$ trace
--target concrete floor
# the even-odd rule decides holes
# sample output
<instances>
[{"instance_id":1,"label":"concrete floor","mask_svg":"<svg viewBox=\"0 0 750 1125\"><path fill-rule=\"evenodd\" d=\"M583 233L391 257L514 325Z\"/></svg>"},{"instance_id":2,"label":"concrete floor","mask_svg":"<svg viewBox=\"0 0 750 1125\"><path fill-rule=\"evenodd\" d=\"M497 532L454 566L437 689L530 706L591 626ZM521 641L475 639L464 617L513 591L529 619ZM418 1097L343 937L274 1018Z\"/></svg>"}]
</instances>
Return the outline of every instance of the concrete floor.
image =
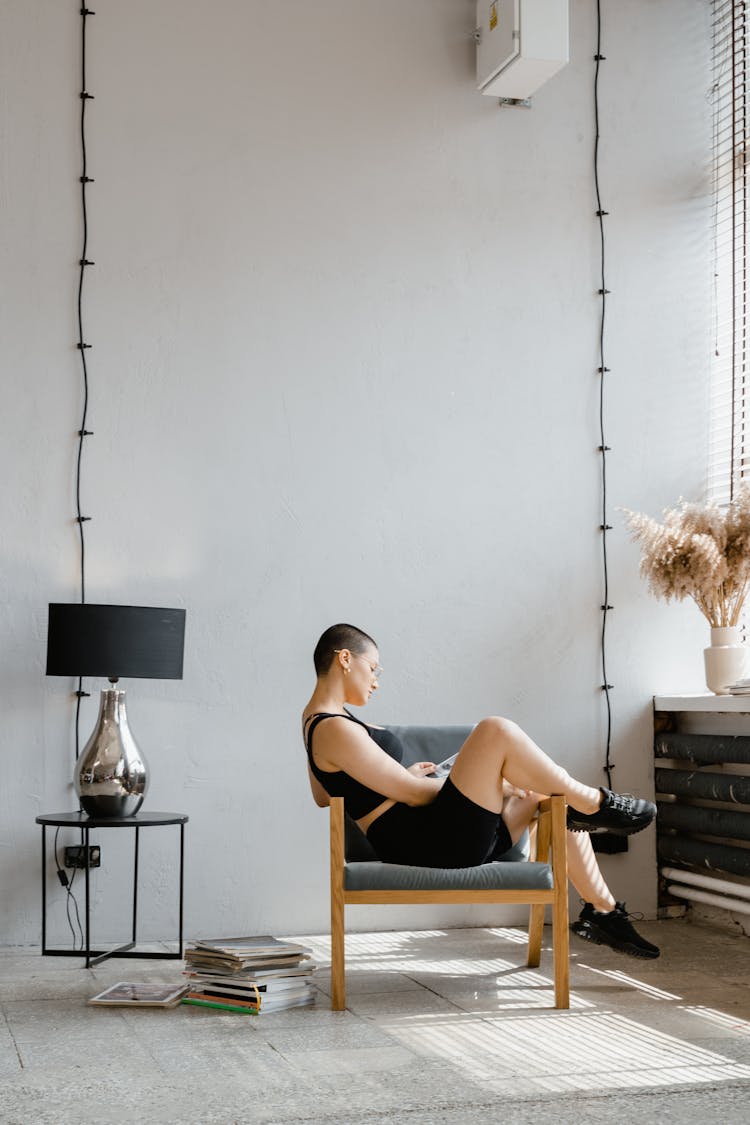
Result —
<instances>
[{"instance_id":1,"label":"concrete floor","mask_svg":"<svg viewBox=\"0 0 750 1125\"><path fill-rule=\"evenodd\" d=\"M640 925L643 934L663 947L660 961L638 961L572 938L572 1007L567 1013L551 1009L550 955L544 955L541 971L523 969L525 932L512 928L361 934L348 936L348 1011L334 1014L328 1009L328 975L324 967L317 973L318 1006L251 1018L183 1006L169 1011L90 1008L84 1000L117 979L179 981L181 964L143 959L110 961L90 971L68 958L44 958L31 951L3 951L0 961L0 1121L5 1125L130 1122L233 1125L248 1122L327 1122L424 1124L641 1121L746 1123L750 1118L750 945L745 937L683 919ZM322 967L327 964L328 938L307 938Z\"/></svg>"}]
</instances>

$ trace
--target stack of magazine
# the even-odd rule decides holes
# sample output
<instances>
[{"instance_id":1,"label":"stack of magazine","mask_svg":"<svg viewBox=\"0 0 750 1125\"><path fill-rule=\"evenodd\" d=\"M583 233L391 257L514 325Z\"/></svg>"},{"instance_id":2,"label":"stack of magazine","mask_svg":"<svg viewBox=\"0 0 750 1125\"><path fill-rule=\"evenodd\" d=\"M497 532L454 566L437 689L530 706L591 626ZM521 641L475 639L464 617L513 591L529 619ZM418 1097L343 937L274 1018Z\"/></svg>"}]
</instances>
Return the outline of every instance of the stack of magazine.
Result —
<instances>
[{"instance_id":1,"label":"stack of magazine","mask_svg":"<svg viewBox=\"0 0 750 1125\"><path fill-rule=\"evenodd\" d=\"M738 680L727 688L729 694L734 695L750 695L750 679L745 678Z\"/></svg>"},{"instance_id":2,"label":"stack of magazine","mask_svg":"<svg viewBox=\"0 0 750 1125\"><path fill-rule=\"evenodd\" d=\"M252 1014L271 1012L314 1003L315 991L311 978L316 967L309 949L301 945L268 936L197 940L186 949L185 958L189 990L182 1003Z\"/></svg>"}]
</instances>

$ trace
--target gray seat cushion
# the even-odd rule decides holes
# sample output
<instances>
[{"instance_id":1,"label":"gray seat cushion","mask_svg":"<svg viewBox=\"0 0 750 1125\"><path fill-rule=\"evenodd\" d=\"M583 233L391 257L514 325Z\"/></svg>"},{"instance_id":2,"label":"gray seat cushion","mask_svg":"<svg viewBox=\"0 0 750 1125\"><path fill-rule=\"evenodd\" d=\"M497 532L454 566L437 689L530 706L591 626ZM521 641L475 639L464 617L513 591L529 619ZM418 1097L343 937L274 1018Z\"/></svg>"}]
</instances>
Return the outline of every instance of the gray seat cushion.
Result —
<instances>
[{"instance_id":1,"label":"gray seat cushion","mask_svg":"<svg viewBox=\"0 0 750 1125\"><path fill-rule=\"evenodd\" d=\"M344 886L347 891L426 890L508 890L551 889L553 885L552 868L547 864L532 862L493 862L474 867L449 869L441 868L428 868L391 864L375 861L347 863L344 872Z\"/></svg>"}]
</instances>

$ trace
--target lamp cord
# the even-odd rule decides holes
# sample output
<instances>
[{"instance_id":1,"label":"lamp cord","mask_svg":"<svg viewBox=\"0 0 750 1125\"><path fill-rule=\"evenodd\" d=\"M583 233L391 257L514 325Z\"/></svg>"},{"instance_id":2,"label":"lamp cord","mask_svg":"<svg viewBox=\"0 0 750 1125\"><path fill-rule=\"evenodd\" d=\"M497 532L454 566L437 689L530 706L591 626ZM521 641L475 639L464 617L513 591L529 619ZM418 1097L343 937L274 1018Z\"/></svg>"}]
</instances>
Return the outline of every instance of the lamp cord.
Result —
<instances>
[{"instance_id":1,"label":"lamp cord","mask_svg":"<svg viewBox=\"0 0 750 1125\"><path fill-rule=\"evenodd\" d=\"M594 178L598 224L600 236L600 287L598 291L600 300L599 351L599 442L598 450L601 460L601 519L600 528L602 544L603 594L601 633L600 637L602 681L601 688L604 694L606 717L606 743L604 771L606 775L608 787L612 788L612 772L615 767L611 757L612 725L612 706L610 694L614 685L608 682L606 657L606 632L608 615L614 608L609 602L609 580L607 546L607 537L612 528L608 521L607 486L607 455L612 449L606 444L605 431L605 378L610 370L605 363L605 338L606 298L610 291L606 288L605 271L605 232L604 219L609 213L602 208L599 172L599 75L601 62L607 59L601 52L601 35L602 31L601 2L596 0L596 43L594 89L595 140L594 147Z\"/></svg>"},{"instance_id":2,"label":"lamp cord","mask_svg":"<svg viewBox=\"0 0 750 1125\"><path fill-rule=\"evenodd\" d=\"M73 889L76 873L75 868L69 881L67 874L59 862L58 847L58 840L60 829L59 825L55 831L54 844L54 858L59 882L66 892L66 916L73 938L73 949L77 949L78 936L72 922L70 910L71 900L75 911L76 920L81 943L81 950L85 948L85 939L81 922L77 901L73 893Z\"/></svg>"}]
</instances>

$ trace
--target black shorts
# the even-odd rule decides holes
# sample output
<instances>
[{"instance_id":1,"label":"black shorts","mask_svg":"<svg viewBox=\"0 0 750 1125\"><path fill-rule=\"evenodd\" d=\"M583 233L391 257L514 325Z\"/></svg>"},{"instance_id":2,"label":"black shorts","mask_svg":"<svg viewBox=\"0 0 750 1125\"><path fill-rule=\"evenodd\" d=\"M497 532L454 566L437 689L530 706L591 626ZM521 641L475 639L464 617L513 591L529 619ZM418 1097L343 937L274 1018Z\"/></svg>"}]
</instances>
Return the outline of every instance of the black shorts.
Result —
<instances>
[{"instance_id":1,"label":"black shorts","mask_svg":"<svg viewBox=\"0 0 750 1125\"><path fill-rule=\"evenodd\" d=\"M500 857L512 846L511 837L501 816L476 804L459 790L448 776L435 800L429 804L415 807L397 803L375 820L368 830L367 838L382 862L438 868L454 868L476 866Z\"/></svg>"}]
</instances>

